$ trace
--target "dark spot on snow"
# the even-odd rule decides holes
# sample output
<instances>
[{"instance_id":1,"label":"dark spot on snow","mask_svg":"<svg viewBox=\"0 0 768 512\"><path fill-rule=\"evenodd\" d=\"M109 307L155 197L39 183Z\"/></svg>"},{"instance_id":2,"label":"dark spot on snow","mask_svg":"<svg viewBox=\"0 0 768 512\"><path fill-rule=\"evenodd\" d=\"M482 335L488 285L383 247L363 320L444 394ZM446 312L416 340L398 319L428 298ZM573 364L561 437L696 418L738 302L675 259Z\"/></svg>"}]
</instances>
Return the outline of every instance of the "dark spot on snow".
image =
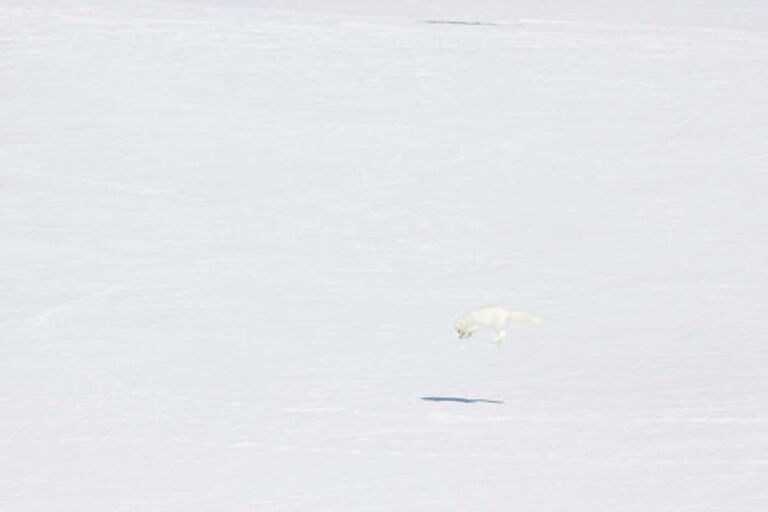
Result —
<instances>
[{"instance_id":1,"label":"dark spot on snow","mask_svg":"<svg viewBox=\"0 0 768 512\"><path fill-rule=\"evenodd\" d=\"M434 402L448 402L471 403L482 403L499 404L503 404L503 401L486 399L476 399L457 397L421 397L422 400Z\"/></svg>"}]
</instances>

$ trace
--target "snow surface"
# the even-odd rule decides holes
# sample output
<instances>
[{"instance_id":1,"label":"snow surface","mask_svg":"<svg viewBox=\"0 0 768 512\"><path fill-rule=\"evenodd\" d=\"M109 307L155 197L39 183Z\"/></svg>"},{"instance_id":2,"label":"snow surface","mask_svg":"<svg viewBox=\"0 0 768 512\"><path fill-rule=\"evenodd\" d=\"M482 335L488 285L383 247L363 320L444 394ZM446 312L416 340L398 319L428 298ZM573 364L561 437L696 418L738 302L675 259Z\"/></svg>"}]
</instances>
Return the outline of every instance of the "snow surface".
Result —
<instances>
[{"instance_id":1,"label":"snow surface","mask_svg":"<svg viewBox=\"0 0 768 512\"><path fill-rule=\"evenodd\" d=\"M768 393L767 300L768 5L757 1L639 2L620 10L613 2L313 1L6 1L0 8L0 510L9 512L142 511L520 511L755 512L768 510ZM492 302L544 316L543 325L511 326L506 344L496 348L487 337L459 343L450 325L466 310Z\"/></svg>"}]
</instances>

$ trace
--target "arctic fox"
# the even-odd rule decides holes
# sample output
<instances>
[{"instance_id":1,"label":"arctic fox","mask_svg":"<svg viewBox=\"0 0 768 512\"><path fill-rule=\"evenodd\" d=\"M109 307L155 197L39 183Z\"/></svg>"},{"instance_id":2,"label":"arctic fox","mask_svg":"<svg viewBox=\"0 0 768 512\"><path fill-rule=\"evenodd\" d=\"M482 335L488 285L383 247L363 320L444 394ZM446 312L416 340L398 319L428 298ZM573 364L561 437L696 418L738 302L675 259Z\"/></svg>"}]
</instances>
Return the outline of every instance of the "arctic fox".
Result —
<instances>
[{"instance_id":1,"label":"arctic fox","mask_svg":"<svg viewBox=\"0 0 768 512\"><path fill-rule=\"evenodd\" d=\"M506 325L508 321L519 323L542 323L541 318L522 311L510 310L500 306L486 306L471 311L466 314L457 320L455 327L459 335L459 339L469 338L477 331L483 329L493 329L496 333L494 340L497 344L501 343L506 335Z\"/></svg>"}]
</instances>

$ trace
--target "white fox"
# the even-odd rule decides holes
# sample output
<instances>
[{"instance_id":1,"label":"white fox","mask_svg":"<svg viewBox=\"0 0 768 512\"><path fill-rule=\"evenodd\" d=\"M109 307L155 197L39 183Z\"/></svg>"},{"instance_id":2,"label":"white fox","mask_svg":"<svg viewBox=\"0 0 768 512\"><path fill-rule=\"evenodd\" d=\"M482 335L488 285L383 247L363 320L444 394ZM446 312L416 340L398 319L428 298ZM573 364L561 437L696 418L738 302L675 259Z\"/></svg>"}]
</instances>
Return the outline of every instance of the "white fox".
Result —
<instances>
[{"instance_id":1,"label":"white fox","mask_svg":"<svg viewBox=\"0 0 768 512\"><path fill-rule=\"evenodd\" d=\"M493 341L499 344L503 341L506 335L506 324L510 321L517 323L542 323L542 319L538 317L522 311L510 310L500 306L486 306L471 311L466 314L457 320L455 327L459 335L459 339L469 338L477 331L483 329L492 329L497 333Z\"/></svg>"}]
</instances>

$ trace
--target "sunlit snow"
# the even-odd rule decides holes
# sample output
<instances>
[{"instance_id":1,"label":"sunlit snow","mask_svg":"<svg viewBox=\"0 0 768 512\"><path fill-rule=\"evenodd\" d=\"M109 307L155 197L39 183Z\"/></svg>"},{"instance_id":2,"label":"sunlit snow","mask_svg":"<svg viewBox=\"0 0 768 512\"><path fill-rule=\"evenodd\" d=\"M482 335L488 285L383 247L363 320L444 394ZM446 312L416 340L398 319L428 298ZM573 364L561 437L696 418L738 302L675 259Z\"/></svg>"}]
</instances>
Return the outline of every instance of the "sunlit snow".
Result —
<instances>
[{"instance_id":1,"label":"sunlit snow","mask_svg":"<svg viewBox=\"0 0 768 512\"><path fill-rule=\"evenodd\" d=\"M0 7L0 510L10 512L509 512L763 512L768 509L768 204L768 4L748 1L645 2L621 9L605 2L404 1L98 1L8 0ZM461 342L452 327L459 315L488 303L540 314L542 325L510 325L501 347L481 333Z\"/></svg>"}]
</instances>

